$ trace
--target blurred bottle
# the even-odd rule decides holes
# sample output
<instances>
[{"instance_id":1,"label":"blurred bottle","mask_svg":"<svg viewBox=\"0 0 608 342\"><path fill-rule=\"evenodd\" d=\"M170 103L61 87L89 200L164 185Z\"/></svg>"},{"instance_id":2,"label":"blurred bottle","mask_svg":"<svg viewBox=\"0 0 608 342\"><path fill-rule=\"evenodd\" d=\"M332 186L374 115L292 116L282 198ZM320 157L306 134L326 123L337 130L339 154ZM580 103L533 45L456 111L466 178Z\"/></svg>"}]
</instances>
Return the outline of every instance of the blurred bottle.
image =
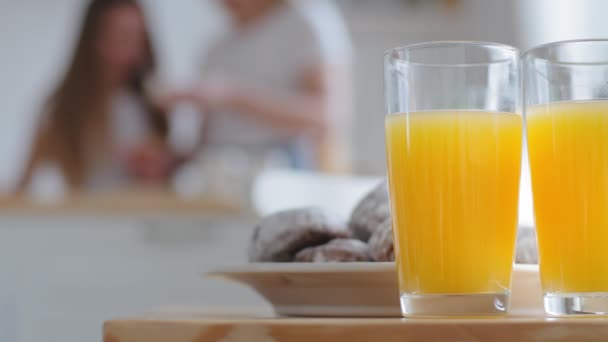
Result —
<instances>
[{"instance_id":1,"label":"blurred bottle","mask_svg":"<svg viewBox=\"0 0 608 342\"><path fill-rule=\"evenodd\" d=\"M156 75L147 79L145 83L145 91L149 98L153 99L157 106L164 107L170 102L169 108L165 108L169 123L169 134L168 141L171 148L176 154L184 156L189 156L195 153L200 137L204 114L198 106L191 102L179 101L175 101L169 98L174 93L176 89L187 89L193 87L188 84L180 84L184 82L173 82L167 81L168 77ZM178 102L174 106L173 102Z\"/></svg>"}]
</instances>

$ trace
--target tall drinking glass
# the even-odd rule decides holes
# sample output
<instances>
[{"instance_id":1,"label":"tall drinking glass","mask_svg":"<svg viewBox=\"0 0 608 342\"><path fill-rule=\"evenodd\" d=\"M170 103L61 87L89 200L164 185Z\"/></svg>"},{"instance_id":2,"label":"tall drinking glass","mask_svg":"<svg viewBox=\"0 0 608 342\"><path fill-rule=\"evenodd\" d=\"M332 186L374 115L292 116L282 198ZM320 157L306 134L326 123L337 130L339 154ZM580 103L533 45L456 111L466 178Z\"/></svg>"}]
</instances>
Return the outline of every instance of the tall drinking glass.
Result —
<instances>
[{"instance_id":1,"label":"tall drinking glass","mask_svg":"<svg viewBox=\"0 0 608 342\"><path fill-rule=\"evenodd\" d=\"M519 52L514 48L500 44L477 42L433 42L407 46L388 51L385 56L385 90L387 115L385 119L387 161L402 312L404 316L468 315L488 315L503 314L508 310L517 221L518 199L521 164L522 130Z\"/></svg>"},{"instance_id":2,"label":"tall drinking glass","mask_svg":"<svg viewBox=\"0 0 608 342\"><path fill-rule=\"evenodd\" d=\"M527 135L539 253L539 259L545 309L549 314L558 315L583 314L608 314L608 40L584 40L554 43L534 48L524 54Z\"/></svg>"}]
</instances>

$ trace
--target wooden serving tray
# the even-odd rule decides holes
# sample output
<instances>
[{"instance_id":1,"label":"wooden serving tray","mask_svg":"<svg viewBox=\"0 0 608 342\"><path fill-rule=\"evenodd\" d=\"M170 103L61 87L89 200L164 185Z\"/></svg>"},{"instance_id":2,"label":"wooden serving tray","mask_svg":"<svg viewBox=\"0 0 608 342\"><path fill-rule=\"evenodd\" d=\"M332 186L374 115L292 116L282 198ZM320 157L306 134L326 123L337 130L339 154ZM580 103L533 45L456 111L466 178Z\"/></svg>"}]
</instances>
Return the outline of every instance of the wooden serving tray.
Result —
<instances>
[{"instance_id":1,"label":"wooden serving tray","mask_svg":"<svg viewBox=\"0 0 608 342\"><path fill-rule=\"evenodd\" d=\"M608 318L603 317L567 318L548 318L538 314L511 315L499 318L444 319L440 318L412 319L388 318L278 318L242 314L244 316L222 314L219 310L214 319L213 314L179 314L175 313L161 317L146 317L130 319L119 319L106 322L104 326L104 342L236 342L240 341L263 342L280 341L301 342L346 341L350 342L367 341L387 341L513 341L517 342L540 341L608 341Z\"/></svg>"}]
</instances>

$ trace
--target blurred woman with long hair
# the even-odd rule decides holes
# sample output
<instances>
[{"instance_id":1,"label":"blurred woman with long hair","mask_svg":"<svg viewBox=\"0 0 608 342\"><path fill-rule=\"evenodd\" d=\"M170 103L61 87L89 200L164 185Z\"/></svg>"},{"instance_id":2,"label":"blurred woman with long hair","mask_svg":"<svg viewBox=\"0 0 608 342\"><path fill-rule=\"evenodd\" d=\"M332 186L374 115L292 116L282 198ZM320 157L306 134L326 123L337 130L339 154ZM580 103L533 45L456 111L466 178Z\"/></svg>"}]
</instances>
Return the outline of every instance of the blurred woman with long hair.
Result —
<instances>
[{"instance_id":1,"label":"blurred woman with long hair","mask_svg":"<svg viewBox=\"0 0 608 342\"><path fill-rule=\"evenodd\" d=\"M161 183L165 181L171 168L171 159L166 143L168 132L168 123L164 114L154 107L145 94L144 85L146 78L153 74L155 69L155 59L142 8L135 0L92 0L87 8L81 30L71 62L64 77L50 97L47 104L32 147L30 158L19 184L19 190L25 190L40 166L50 163L59 168L68 190L106 190L143 183Z\"/></svg>"}]
</instances>

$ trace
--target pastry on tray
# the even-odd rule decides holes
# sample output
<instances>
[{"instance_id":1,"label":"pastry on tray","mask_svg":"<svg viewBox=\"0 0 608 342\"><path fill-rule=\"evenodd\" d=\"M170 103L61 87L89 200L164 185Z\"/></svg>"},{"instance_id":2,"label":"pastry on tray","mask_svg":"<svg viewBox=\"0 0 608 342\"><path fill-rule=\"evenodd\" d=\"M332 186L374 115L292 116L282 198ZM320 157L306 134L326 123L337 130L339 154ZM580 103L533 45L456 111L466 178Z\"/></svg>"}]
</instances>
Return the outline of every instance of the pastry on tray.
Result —
<instances>
[{"instance_id":1,"label":"pastry on tray","mask_svg":"<svg viewBox=\"0 0 608 342\"><path fill-rule=\"evenodd\" d=\"M389 196L387 182L383 181L360 201L352 212L349 224L349 228L353 233L354 237L365 242L367 242L375 231L379 228L381 224L390 218L390 209Z\"/></svg>"},{"instance_id":2,"label":"pastry on tray","mask_svg":"<svg viewBox=\"0 0 608 342\"><path fill-rule=\"evenodd\" d=\"M379 225L378 227L372 235L369 241L370 255L374 261L380 261L384 262L389 261L395 261L394 248L392 226L392 220L389 218Z\"/></svg>"},{"instance_id":3,"label":"pastry on tray","mask_svg":"<svg viewBox=\"0 0 608 342\"><path fill-rule=\"evenodd\" d=\"M295 259L296 262L360 262L371 261L370 254L370 250L368 244L356 239L335 239L326 244L314 247L309 247L302 250L296 254Z\"/></svg>"},{"instance_id":4,"label":"pastry on tray","mask_svg":"<svg viewBox=\"0 0 608 342\"><path fill-rule=\"evenodd\" d=\"M332 222L323 211L317 208L298 208L279 212L266 217L255 227L249 250L249 260L253 262L287 262L292 261L297 253L306 248L322 245L336 238L346 238L351 235L345 228Z\"/></svg>"}]
</instances>

